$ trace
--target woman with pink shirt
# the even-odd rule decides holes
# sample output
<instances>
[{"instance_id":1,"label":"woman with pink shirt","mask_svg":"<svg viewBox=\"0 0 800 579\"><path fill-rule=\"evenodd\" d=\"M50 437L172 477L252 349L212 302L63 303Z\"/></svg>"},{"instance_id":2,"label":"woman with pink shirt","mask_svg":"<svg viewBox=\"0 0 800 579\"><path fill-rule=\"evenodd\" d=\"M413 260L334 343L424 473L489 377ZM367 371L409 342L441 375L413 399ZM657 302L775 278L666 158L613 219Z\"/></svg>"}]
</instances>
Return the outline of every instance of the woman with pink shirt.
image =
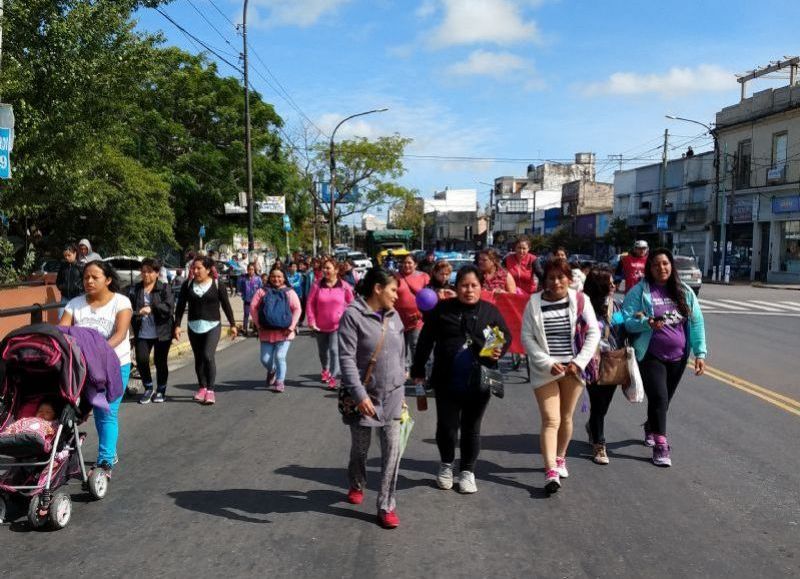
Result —
<instances>
[{"instance_id":1,"label":"woman with pink shirt","mask_svg":"<svg viewBox=\"0 0 800 579\"><path fill-rule=\"evenodd\" d=\"M257 329L261 347L261 361L268 373L265 385L273 391L279 393L284 391L286 371L286 356L296 333L296 329L302 310L300 300L295 291L287 285L285 275L281 269L273 267L269 274L267 287L258 289L250 304L250 317Z\"/></svg>"},{"instance_id":2,"label":"woman with pink shirt","mask_svg":"<svg viewBox=\"0 0 800 579\"><path fill-rule=\"evenodd\" d=\"M347 283L339 278L337 263L329 257L322 261L322 276L319 281L313 284L306 305L306 312L309 326L316 334L318 349L322 370L321 381L326 384L329 390L335 390L337 386L336 378L339 373L338 330L340 320L345 310L354 297L353 288Z\"/></svg>"},{"instance_id":3,"label":"woman with pink shirt","mask_svg":"<svg viewBox=\"0 0 800 579\"><path fill-rule=\"evenodd\" d=\"M423 317L416 303L416 295L430 283L430 275L417 270L417 262L413 254L408 254L402 258L400 269L396 276L398 281L397 298L395 309L399 314L404 326L404 333L406 349L406 370L408 370L413 362L416 347L423 324Z\"/></svg>"}]
</instances>

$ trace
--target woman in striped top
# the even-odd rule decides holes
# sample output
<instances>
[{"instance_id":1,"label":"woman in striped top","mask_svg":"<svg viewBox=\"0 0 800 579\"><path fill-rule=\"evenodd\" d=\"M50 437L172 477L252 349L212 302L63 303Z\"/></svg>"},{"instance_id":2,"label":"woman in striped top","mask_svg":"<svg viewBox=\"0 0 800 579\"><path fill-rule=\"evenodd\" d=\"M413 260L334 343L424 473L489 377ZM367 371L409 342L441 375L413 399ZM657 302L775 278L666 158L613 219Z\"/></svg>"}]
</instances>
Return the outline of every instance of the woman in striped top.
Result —
<instances>
[{"instance_id":1,"label":"woman in striped top","mask_svg":"<svg viewBox=\"0 0 800 579\"><path fill-rule=\"evenodd\" d=\"M598 347L600 336L597 320L591 302L580 292L569 288L573 272L565 259L549 260L544 269L544 292L532 296L525 310L521 335L531 369L531 381L541 416L540 446L545 466L545 488L550 494L560 489L560 479L568 477L565 458L573 430L572 416L584 385L582 374ZM582 333L583 343L579 351L576 347L576 332Z\"/></svg>"}]
</instances>

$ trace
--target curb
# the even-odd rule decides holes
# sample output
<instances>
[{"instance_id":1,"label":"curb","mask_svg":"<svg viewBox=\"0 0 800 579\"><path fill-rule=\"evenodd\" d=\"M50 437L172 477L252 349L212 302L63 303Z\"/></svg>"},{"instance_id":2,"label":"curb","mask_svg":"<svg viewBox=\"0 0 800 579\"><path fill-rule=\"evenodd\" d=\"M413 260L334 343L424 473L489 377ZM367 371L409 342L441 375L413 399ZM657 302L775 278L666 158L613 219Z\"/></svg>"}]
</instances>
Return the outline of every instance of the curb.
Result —
<instances>
[{"instance_id":1,"label":"curb","mask_svg":"<svg viewBox=\"0 0 800 579\"><path fill-rule=\"evenodd\" d=\"M753 287L765 289L771 289L789 291L800 291L800 285L796 286L780 285L776 285L766 284L762 282L754 282L750 285Z\"/></svg>"}]
</instances>

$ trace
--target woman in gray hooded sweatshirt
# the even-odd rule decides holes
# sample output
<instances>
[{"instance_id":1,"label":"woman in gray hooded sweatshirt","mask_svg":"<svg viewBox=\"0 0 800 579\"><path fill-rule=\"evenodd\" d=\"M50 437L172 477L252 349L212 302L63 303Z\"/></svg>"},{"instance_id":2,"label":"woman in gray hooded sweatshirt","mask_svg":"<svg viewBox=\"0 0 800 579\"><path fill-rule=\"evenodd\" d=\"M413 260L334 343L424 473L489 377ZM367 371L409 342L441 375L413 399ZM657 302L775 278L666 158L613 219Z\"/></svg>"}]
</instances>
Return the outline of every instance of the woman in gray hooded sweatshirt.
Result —
<instances>
[{"instance_id":1,"label":"woman in gray hooded sweatshirt","mask_svg":"<svg viewBox=\"0 0 800 579\"><path fill-rule=\"evenodd\" d=\"M396 513L395 497L400 458L400 419L404 397L405 369L405 344L402 321L394 308L397 297L397 280L381 268L371 268L358 286L358 296L349 306L341 318L338 333L342 388L346 388L357 403L360 418L345 421L350 425L352 443L348 471L349 484L348 503L361 504L366 483L366 462L373 427L379 429L382 456L381 483L377 499L378 521L385 528L395 528L400 524ZM376 361L368 377L367 371L373 356Z\"/></svg>"}]
</instances>

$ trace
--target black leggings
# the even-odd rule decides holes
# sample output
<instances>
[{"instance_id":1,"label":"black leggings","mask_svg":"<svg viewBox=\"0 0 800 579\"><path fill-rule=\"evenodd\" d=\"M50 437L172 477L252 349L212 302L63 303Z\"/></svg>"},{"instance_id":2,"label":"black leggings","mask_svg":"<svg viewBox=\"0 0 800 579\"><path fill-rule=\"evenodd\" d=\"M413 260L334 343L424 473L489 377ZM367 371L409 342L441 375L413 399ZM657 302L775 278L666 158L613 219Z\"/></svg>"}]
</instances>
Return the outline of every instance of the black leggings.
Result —
<instances>
[{"instance_id":1,"label":"black leggings","mask_svg":"<svg viewBox=\"0 0 800 579\"><path fill-rule=\"evenodd\" d=\"M443 392L436 389L436 405L437 417L436 440L442 463L454 463L455 455L455 448L460 429L461 433L460 442L460 470L474 472L474 467L480 451L480 431L482 419L490 398L489 391L483 395L458 396L447 392Z\"/></svg>"},{"instance_id":2,"label":"black leggings","mask_svg":"<svg viewBox=\"0 0 800 579\"><path fill-rule=\"evenodd\" d=\"M589 428L591 441L596 444L605 444L604 429L604 420L617 387L615 386L592 384L588 384L587 388L590 401L590 405Z\"/></svg>"},{"instance_id":3,"label":"black leggings","mask_svg":"<svg viewBox=\"0 0 800 579\"><path fill-rule=\"evenodd\" d=\"M157 377L158 391L165 392L168 379L168 356L171 345L171 340L164 341L160 341L156 339L148 339L138 338L135 343L135 354L137 367L143 384L152 388L153 383L150 366L150 355L152 350L155 350L154 357Z\"/></svg>"},{"instance_id":4,"label":"black leggings","mask_svg":"<svg viewBox=\"0 0 800 579\"><path fill-rule=\"evenodd\" d=\"M667 414L670 404L687 364L687 359L670 362L660 360L648 353L639 364L640 372L642 377L644 390L648 400L647 421L647 430L657 435L667 435Z\"/></svg>"},{"instance_id":5,"label":"black leggings","mask_svg":"<svg viewBox=\"0 0 800 579\"><path fill-rule=\"evenodd\" d=\"M221 335L221 326L219 325L208 332L198 334L189 329L188 334L190 343L195 359L195 368L199 386L204 387L210 390L214 389L216 374L215 352Z\"/></svg>"}]
</instances>

